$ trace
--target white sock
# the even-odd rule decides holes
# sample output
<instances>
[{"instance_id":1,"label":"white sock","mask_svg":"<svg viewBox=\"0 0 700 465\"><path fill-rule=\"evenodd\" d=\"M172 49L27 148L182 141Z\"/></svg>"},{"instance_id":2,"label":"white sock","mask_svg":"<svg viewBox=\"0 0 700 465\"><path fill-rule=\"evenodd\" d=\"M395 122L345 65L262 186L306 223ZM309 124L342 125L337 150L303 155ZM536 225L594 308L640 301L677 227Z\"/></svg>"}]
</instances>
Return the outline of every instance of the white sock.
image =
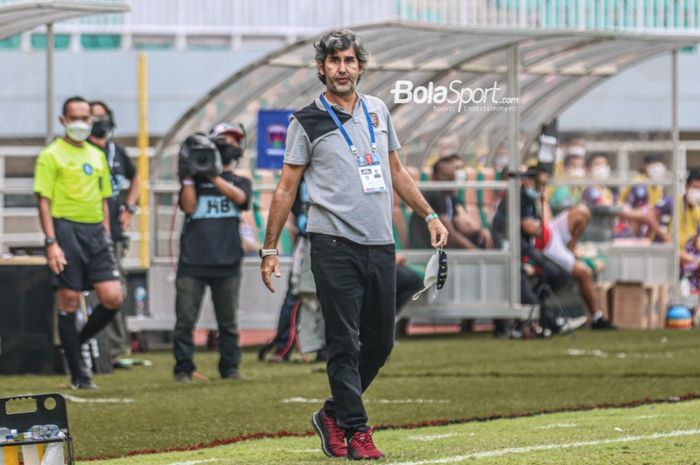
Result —
<instances>
[{"instance_id":1,"label":"white sock","mask_svg":"<svg viewBox=\"0 0 700 465\"><path fill-rule=\"evenodd\" d=\"M602 311L598 310L593 314L592 321L598 321L598 320L603 318L603 314Z\"/></svg>"}]
</instances>

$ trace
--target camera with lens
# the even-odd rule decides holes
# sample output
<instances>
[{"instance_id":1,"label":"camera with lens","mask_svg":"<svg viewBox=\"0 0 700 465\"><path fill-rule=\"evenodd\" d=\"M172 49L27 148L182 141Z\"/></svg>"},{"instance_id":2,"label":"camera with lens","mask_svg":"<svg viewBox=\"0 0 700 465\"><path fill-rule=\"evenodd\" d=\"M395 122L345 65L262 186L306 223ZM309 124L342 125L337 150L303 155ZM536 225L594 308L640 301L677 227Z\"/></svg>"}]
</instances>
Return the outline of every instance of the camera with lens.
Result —
<instances>
[{"instance_id":1,"label":"camera with lens","mask_svg":"<svg viewBox=\"0 0 700 465\"><path fill-rule=\"evenodd\" d=\"M179 154L179 177L198 175L197 174L210 177L220 175L223 167L221 155L216 145L208 136L203 133L195 133L187 138L181 146Z\"/></svg>"}]
</instances>

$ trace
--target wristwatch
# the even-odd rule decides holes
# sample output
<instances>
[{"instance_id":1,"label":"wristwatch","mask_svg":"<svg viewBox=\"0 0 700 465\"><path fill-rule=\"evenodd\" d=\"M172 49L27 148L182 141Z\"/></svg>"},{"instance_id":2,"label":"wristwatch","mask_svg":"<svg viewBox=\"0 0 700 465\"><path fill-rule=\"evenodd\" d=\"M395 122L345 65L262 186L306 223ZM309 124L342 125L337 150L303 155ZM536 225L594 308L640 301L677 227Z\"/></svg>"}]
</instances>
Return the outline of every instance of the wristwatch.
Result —
<instances>
[{"instance_id":1,"label":"wristwatch","mask_svg":"<svg viewBox=\"0 0 700 465\"><path fill-rule=\"evenodd\" d=\"M57 243L57 242L56 238L52 237L46 237L44 243L45 247L47 247Z\"/></svg>"},{"instance_id":2,"label":"wristwatch","mask_svg":"<svg viewBox=\"0 0 700 465\"><path fill-rule=\"evenodd\" d=\"M260 258L264 258L268 256L278 256L279 254L278 250L276 249L267 249L261 248L263 249L259 249L259 254Z\"/></svg>"},{"instance_id":3,"label":"wristwatch","mask_svg":"<svg viewBox=\"0 0 700 465\"><path fill-rule=\"evenodd\" d=\"M429 214L424 218L426 223L428 223L433 220L439 218L439 215L436 213L434 212Z\"/></svg>"},{"instance_id":4,"label":"wristwatch","mask_svg":"<svg viewBox=\"0 0 700 465\"><path fill-rule=\"evenodd\" d=\"M124 204L124 206L123 207L132 215L137 213L138 211L138 207L137 205L129 204Z\"/></svg>"}]
</instances>

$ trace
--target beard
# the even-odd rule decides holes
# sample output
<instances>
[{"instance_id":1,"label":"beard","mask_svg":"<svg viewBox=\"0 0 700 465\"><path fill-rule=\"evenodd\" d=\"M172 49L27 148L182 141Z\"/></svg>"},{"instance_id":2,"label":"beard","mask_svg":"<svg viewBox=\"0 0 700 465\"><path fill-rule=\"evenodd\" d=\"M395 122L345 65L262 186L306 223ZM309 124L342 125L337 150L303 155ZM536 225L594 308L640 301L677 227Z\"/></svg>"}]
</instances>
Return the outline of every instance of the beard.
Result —
<instances>
[{"instance_id":1,"label":"beard","mask_svg":"<svg viewBox=\"0 0 700 465\"><path fill-rule=\"evenodd\" d=\"M335 79L330 80L329 85L330 90L335 94L339 96L343 97L354 94L356 90L356 85L357 79L355 76L354 80L351 76L347 76L347 82L343 84L338 84Z\"/></svg>"}]
</instances>

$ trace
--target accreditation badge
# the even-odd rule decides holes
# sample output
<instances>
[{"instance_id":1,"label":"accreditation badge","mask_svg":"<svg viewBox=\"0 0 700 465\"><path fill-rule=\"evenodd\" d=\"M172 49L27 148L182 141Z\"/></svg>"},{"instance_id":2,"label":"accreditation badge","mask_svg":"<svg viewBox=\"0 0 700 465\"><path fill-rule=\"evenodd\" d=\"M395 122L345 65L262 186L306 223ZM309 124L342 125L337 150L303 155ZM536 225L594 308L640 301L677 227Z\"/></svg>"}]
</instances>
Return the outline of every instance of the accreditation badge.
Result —
<instances>
[{"instance_id":1,"label":"accreditation badge","mask_svg":"<svg viewBox=\"0 0 700 465\"><path fill-rule=\"evenodd\" d=\"M369 194L379 192L386 192L386 185L384 179L383 172L380 164L364 166L358 168L363 187L364 193Z\"/></svg>"}]
</instances>

